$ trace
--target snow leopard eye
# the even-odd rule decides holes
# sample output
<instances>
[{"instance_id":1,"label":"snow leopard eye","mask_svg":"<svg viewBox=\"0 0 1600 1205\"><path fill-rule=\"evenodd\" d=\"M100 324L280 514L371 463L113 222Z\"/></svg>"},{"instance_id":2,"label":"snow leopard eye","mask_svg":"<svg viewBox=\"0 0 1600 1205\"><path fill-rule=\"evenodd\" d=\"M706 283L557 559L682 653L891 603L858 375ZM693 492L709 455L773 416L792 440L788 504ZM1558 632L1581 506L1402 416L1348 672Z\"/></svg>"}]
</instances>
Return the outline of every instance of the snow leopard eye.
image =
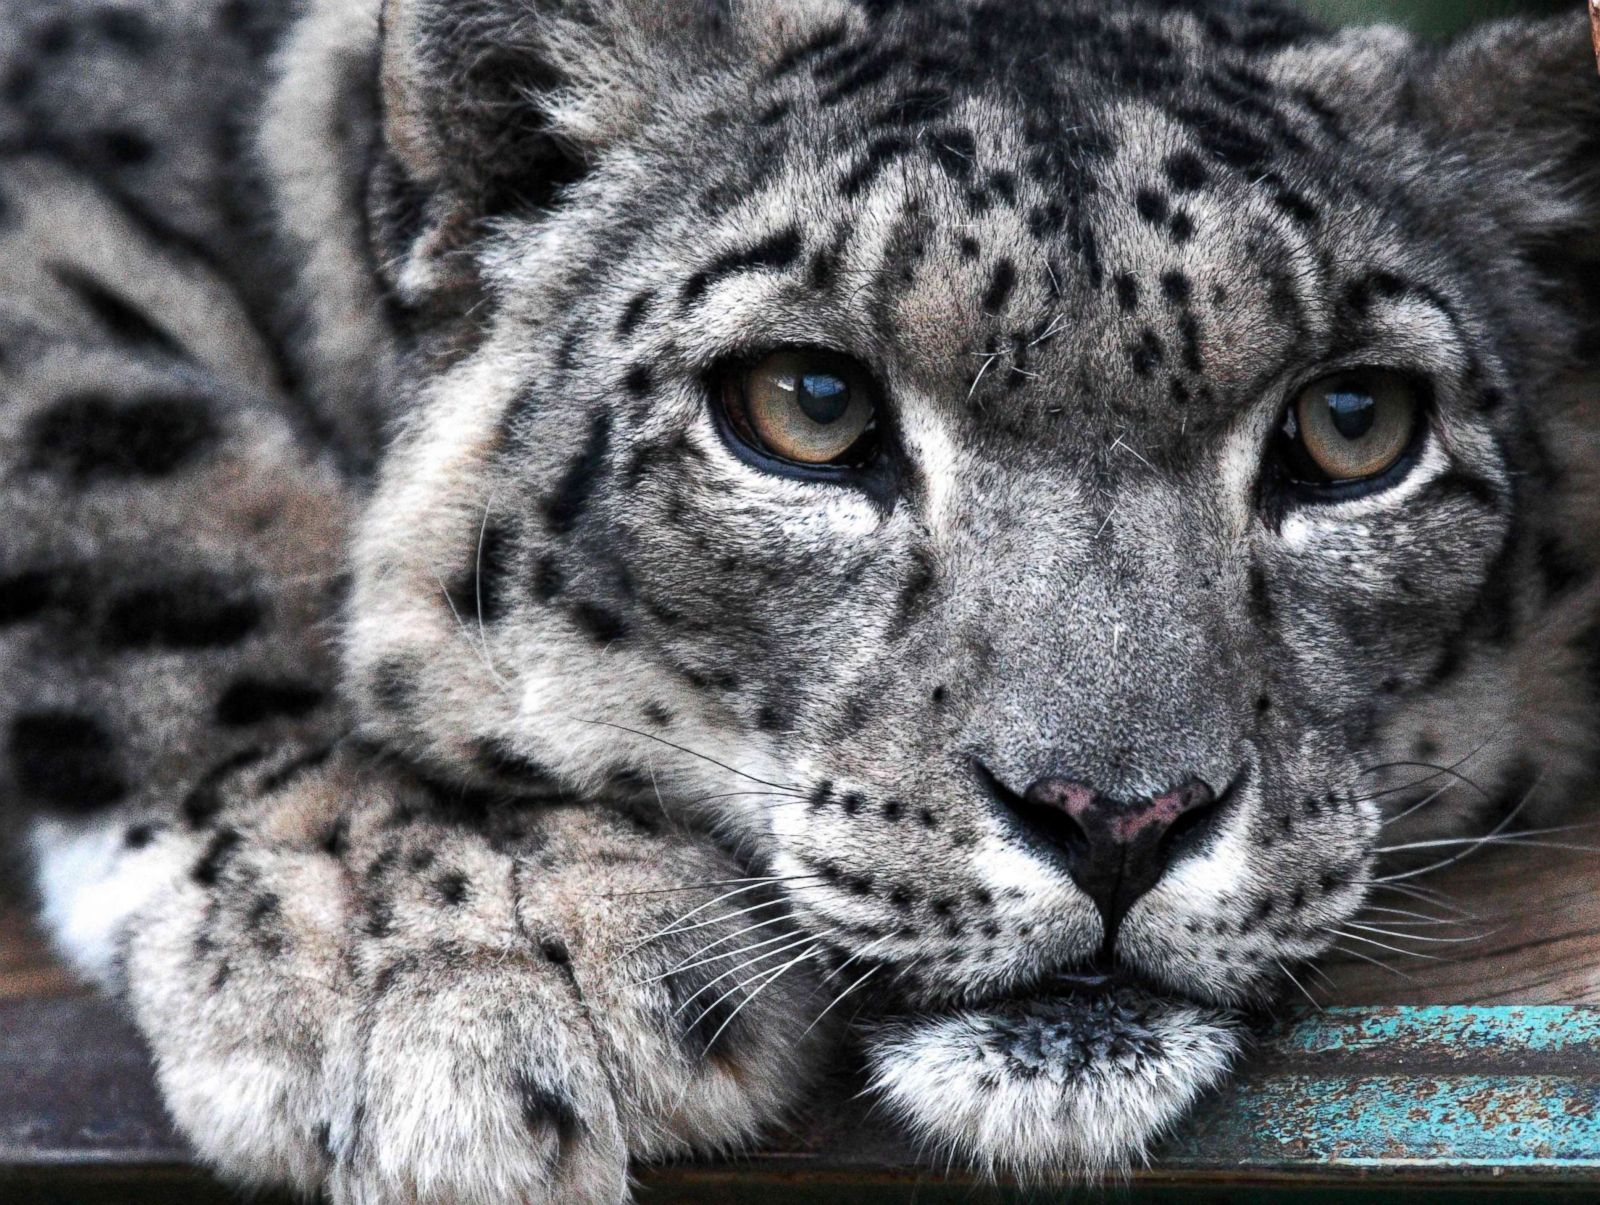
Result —
<instances>
[{"instance_id":1,"label":"snow leopard eye","mask_svg":"<svg viewBox=\"0 0 1600 1205\"><path fill-rule=\"evenodd\" d=\"M780 462L810 468L860 468L872 461L878 450L878 391L868 371L848 357L819 349L789 348L772 352L752 364L722 373L720 393L723 410L735 435L748 446Z\"/></svg>"},{"instance_id":2,"label":"snow leopard eye","mask_svg":"<svg viewBox=\"0 0 1600 1205\"><path fill-rule=\"evenodd\" d=\"M1291 485L1340 497L1371 491L1390 483L1392 476L1415 449L1422 426L1423 406L1416 386L1398 373L1378 369L1359 369L1320 378L1302 390L1286 412L1277 440L1277 458Z\"/></svg>"}]
</instances>

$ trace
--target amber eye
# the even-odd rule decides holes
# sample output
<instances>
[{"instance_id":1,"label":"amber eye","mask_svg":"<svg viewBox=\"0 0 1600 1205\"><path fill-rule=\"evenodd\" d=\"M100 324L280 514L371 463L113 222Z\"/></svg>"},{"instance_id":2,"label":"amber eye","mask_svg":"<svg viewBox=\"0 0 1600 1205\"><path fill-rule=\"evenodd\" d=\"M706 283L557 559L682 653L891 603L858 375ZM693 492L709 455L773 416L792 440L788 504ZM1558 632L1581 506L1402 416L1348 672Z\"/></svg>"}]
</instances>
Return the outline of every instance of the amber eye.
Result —
<instances>
[{"instance_id":1,"label":"amber eye","mask_svg":"<svg viewBox=\"0 0 1600 1205\"><path fill-rule=\"evenodd\" d=\"M877 392L868 373L849 358L823 350L787 349L768 354L750 367L731 371L722 378L723 406L736 433L749 444L768 455L802 466L860 466L876 451L877 419Z\"/></svg>"},{"instance_id":2,"label":"amber eye","mask_svg":"<svg viewBox=\"0 0 1600 1205\"><path fill-rule=\"evenodd\" d=\"M1414 444L1423 412L1417 389L1401 375L1376 369L1355 371L1321 378L1302 390L1287 412L1280 435L1280 455L1292 481L1313 486L1357 483L1381 476L1396 465Z\"/></svg>"}]
</instances>

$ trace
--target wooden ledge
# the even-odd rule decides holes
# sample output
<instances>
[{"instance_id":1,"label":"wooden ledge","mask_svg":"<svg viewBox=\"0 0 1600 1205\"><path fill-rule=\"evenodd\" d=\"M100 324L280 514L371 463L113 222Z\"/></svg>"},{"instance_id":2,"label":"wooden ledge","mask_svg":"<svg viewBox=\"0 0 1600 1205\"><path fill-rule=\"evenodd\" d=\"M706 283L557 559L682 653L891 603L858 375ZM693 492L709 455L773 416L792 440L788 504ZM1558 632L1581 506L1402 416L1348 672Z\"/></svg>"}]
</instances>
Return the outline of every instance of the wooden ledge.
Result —
<instances>
[{"instance_id":1,"label":"wooden ledge","mask_svg":"<svg viewBox=\"0 0 1600 1205\"><path fill-rule=\"evenodd\" d=\"M1108 1195L1119 1200L1204 1200L1225 1188L1229 1201L1382 1199L1384 1192L1440 1201L1443 1189L1467 1196L1492 1186L1529 1200L1593 1200L1600 1196L1600 1007L1550 1006L1339 1008L1290 1016L1263 1037L1238 1078L1202 1106L1160 1152L1153 1166ZM0 1002L0 1200L227 1200L186 1168L188 1155L164 1118L140 1041L116 1010L90 995ZM932 1176L848 1094L818 1110L788 1144L723 1166L658 1168L645 1174L643 1201L910 1201L1009 1199L1012 1189L975 1190L970 1178ZM1037 1191L1015 1190L1017 1200L1041 1199Z\"/></svg>"}]
</instances>

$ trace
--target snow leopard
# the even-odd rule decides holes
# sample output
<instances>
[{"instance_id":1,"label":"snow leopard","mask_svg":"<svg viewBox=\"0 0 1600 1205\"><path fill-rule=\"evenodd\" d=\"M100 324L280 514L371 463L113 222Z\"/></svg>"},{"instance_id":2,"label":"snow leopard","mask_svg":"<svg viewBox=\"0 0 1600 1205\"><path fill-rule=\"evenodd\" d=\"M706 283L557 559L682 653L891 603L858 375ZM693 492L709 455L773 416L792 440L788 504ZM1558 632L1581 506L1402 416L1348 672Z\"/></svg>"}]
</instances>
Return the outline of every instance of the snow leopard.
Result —
<instances>
[{"instance_id":1,"label":"snow leopard","mask_svg":"<svg viewBox=\"0 0 1600 1205\"><path fill-rule=\"evenodd\" d=\"M929 1157L1036 1180L1130 1166L1232 1070L1254 1020L1367 909L1405 908L1407 861L1574 808L1600 765L1600 392L1600 89L1582 15L1490 24L1441 44L1386 26L1327 30L1291 7L1254 0L15 0L11 0L0 0L0 800L20 871L63 958L121 1002L146 1039L167 1109L199 1159L238 1185L282 1186L344 1202L623 1202L634 1167L748 1146L803 1111L831 1075L852 1074Z\"/></svg>"}]
</instances>

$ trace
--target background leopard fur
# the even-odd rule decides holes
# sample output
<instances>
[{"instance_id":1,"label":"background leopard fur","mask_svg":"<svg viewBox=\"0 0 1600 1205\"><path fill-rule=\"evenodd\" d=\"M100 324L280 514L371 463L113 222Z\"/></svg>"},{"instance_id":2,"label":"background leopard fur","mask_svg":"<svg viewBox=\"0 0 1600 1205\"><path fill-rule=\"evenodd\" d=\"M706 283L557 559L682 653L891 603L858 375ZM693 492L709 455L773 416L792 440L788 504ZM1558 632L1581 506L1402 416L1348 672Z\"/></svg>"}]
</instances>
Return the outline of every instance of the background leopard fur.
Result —
<instances>
[{"instance_id":1,"label":"background leopard fur","mask_svg":"<svg viewBox=\"0 0 1600 1205\"><path fill-rule=\"evenodd\" d=\"M125 999L149 1039L170 1109L203 1157L237 1180L329 1189L337 1201L621 1200L629 1161L736 1145L782 1119L839 1057L861 1058L890 1109L922 1140L998 1170L1045 1174L1127 1162L1227 1069L1240 1023L1375 896L1398 846L1544 818L1583 793L1600 746L1595 393L1599 93L1582 18L1495 26L1439 49L1385 28L1331 34L1271 4L840 0L550 1L0 1L0 372L6 530L0 551L0 795L62 952ZM754 466L716 424L707 384L721 366L785 344L848 352L880 379L893 425L894 473L871 483L801 480ZM1337 506L1284 501L1262 486L1263 449L1299 384L1350 363L1382 363L1425 383L1428 429L1402 479ZM1208 786L1208 833L1110 924L1018 802L1031 782L1072 782L1124 801Z\"/></svg>"}]
</instances>

